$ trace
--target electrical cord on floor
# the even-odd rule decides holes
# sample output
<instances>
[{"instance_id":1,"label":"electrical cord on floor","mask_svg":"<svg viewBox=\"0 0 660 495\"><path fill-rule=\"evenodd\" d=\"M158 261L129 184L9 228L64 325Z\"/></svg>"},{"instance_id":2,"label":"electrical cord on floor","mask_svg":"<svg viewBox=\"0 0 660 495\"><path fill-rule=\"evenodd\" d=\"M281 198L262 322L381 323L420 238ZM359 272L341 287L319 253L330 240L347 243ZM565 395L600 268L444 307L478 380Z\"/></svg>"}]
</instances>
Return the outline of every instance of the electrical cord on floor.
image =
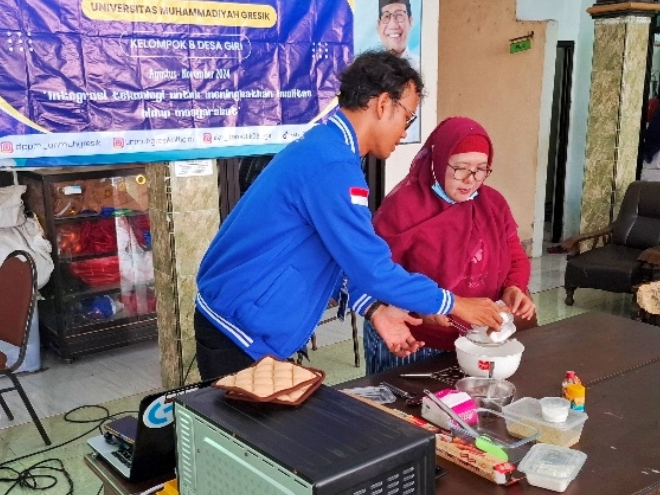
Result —
<instances>
[{"instance_id":1,"label":"electrical cord on floor","mask_svg":"<svg viewBox=\"0 0 660 495\"><path fill-rule=\"evenodd\" d=\"M102 426L108 421L120 415L137 414L139 411L124 411L112 414L106 407L98 405L83 405L75 408L64 414L64 421L77 424L95 424L92 428L76 437L56 445L0 463L0 483L11 483L11 485L3 495L8 495L17 487L38 491L45 491L55 486L58 481L56 473L63 475L68 485L67 495L74 495L74 484L70 475L65 469L61 459L51 458L42 460L23 470L18 470L8 466L10 464L63 447L84 437L97 430L103 435ZM74 412L88 409L96 409L101 411L103 415L95 419L76 419L70 417ZM100 488L97 495L101 493Z\"/></svg>"}]
</instances>

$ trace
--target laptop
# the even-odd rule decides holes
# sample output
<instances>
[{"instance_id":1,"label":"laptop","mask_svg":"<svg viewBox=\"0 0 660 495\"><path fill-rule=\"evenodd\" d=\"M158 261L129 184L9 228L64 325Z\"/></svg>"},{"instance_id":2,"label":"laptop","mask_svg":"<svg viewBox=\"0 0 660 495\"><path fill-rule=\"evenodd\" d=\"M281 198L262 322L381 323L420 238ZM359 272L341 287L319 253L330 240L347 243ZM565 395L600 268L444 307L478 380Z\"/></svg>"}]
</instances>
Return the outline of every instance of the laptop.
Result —
<instances>
[{"instance_id":1,"label":"laptop","mask_svg":"<svg viewBox=\"0 0 660 495\"><path fill-rule=\"evenodd\" d=\"M88 439L88 443L94 451L124 477L132 482L139 482L171 473L173 479L176 461L175 456L175 440L173 406L173 400L177 396L209 386L215 379L188 385L147 395L141 400L137 417L133 416L125 416L104 424L104 434Z\"/></svg>"}]
</instances>

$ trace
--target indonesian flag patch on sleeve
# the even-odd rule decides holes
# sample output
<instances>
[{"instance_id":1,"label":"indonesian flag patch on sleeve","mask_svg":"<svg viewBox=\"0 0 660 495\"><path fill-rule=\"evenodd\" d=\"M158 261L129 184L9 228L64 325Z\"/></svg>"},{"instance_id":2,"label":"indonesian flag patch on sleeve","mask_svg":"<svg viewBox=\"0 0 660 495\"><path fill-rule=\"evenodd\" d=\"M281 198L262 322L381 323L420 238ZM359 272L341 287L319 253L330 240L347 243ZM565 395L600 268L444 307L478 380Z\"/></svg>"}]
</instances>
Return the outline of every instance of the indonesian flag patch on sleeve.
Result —
<instances>
[{"instance_id":1,"label":"indonesian flag patch on sleeve","mask_svg":"<svg viewBox=\"0 0 660 495\"><path fill-rule=\"evenodd\" d=\"M349 191L351 202L353 204L365 206L368 206L368 194L369 192L367 188L351 187L350 186Z\"/></svg>"}]
</instances>

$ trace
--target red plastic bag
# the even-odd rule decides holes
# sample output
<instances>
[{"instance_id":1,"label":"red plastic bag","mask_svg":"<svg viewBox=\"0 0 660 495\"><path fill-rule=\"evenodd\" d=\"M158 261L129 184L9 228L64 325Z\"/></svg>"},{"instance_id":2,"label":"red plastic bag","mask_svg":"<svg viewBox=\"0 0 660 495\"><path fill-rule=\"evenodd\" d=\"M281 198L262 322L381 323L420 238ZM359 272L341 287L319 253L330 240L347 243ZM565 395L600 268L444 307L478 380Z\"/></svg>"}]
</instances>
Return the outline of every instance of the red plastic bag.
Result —
<instances>
[{"instance_id":1,"label":"red plastic bag","mask_svg":"<svg viewBox=\"0 0 660 495\"><path fill-rule=\"evenodd\" d=\"M120 282L119 260L117 256L106 257L73 262L69 264L70 273L75 277L91 287L111 285L118 285Z\"/></svg>"}]
</instances>

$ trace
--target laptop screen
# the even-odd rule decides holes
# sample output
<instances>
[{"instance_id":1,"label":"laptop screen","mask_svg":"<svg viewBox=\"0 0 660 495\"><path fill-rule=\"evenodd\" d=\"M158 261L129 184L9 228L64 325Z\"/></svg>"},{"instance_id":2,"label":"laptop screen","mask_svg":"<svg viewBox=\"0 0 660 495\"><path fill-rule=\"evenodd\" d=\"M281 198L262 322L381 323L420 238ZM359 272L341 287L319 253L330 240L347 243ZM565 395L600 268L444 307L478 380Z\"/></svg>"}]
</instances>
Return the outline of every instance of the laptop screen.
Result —
<instances>
[{"instance_id":1,"label":"laptop screen","mask_svg":"<svg viewBox=\"0 0 660 495\"><path fill-rule=\"evenodd\" d=\"M105 430L115 438L120 439L119 445L109 445L103 436L91 438L88 442L93 448L125 477L134 482L142 481L171 474L173 478L176 460L173 403L175 397L210 385L214 380L207 381L149 394L142 398L137 417L126 416L105 424ZM126 450L122 452L123 456L117 456L116 450L123 446L133 447L129 460L125 458Z\"/></svg>"}]
</instances>

